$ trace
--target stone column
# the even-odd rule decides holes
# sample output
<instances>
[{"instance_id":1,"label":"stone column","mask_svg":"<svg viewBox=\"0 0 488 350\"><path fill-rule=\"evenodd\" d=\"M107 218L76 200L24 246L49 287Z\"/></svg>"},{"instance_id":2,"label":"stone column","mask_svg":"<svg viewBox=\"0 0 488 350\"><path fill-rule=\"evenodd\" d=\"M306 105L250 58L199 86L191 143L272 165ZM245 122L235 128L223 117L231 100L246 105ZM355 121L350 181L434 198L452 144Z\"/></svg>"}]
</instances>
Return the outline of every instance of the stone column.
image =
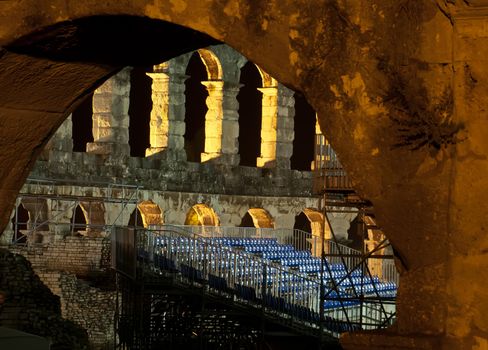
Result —
<instances>
[{"instance_id":1,"label":"stone column","mask_svg":"<svg viewBox=\"0 0 488 350\"><path fill-rule=\"evenodd\" d=\"M219 158L222 153L222 137L223 139L222 131L223 109L223 91L224 81L202 81L202 85L204 85L208 92L208 96L206 100L206 104L208 108L205 118L205 140L204 153L201 154L201 162Z\"/></svg>"},{"instance_id":2,"label":"stone column","mask_svg":"<svg viewBox=\"0 0 488 350\"><path fill-rule=\"evenodd\" d=\"M156 68L154 73L147 73L152 79L152 99L153 105L150 118L150 146L146 151L146 156L166 157L167 159L182 160L186 160L186 154L184 150L184 142L185 124L184 120L185 112L185 87L184 83L187 78L186 75L168 72L165 66L160 71Z\"/></svg>"},{"instance_id":3,"label":"stone column","mask_svg":"<svg viewBox=\"0 0 488 350\"><path fill-rule=\"evenodd\" d=\"M280 84L277 86L260 88L259 90L263 93L262 114L261 145L261 156L257 160L257 167L267 167L290 168L290 159L293 150L294 124L294 105L293 92Z\"/></svg>"},{"instance_id":4,"label":"stone column","mask_svg":"<svg viewBox=\"0 0 488 350\"><path fill-rule=\"evenodd\" d=\"M117 74L108 80L94 92L93 101L93 131L94 143L87 143L87 152L109 156L113 159L126 158L129 154L128 134L129 120L128 110L129 106L130 82L130 72L131 68L129 67L123 69Z\"/></svg>"},{"instance_id":5,"label":"stone column","mask_svg":"<svg viewBox=\"0 0 488 350\"><path fill-rule=\"evenodd\" d=\"M237 98L241 85L238 83L232 83L226 82L224 87L223 96L223 110L222 131L223 138L222 139L222 149L223 159L227 164L234 165L238 165L240 157L238 153L239 149L238 145L239 129L239 112L238 114L239 105Z\"/></svg>"},{"instance_id":6,"label":"stone column","mask_svg":"<svg viewBox=\"0 0 488 350\"><path fill-rule=\"evenodd\" d=\"M238 164L238 148L237 144L238 132L238 103L236 98L239 87L228 86L224 81L206 81L201 83L207 88L208 94L206 102L208 109L205 119L205 152L201 154L202 162L210 160L223 164Z\"/></svg>"}]
</instances>

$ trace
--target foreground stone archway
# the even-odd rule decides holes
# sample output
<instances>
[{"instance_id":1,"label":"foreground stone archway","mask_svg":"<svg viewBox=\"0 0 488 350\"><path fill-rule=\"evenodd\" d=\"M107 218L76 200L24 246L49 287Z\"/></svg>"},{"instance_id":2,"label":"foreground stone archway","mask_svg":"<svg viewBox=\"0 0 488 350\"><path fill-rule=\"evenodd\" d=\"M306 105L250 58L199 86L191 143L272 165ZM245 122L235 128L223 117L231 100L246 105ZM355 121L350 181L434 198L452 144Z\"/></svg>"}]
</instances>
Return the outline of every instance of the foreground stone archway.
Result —
<instances>
[{"instance_id":1,"label":"foreground stone archway","mask_svg":"<svg viewBox=\"0 0 488 350\"><path fill-rule=\"evenodd\" d=\"M125 65L161 61L220 40L234 47L283 83L304 92L318 113L320 124L360 192L374 203L378 222L395 247L403 268L398 304L398 322L390 337L357 334L344 339L345 348L417 348L474 349L488 346L488 293L484 287L486 277L488 241L486 233L488 153L486 113L488 73L486 69L488 3L484 0L456 2L439 0L403 1L377 0L295 0L246 3L238 0L197 2L168 0L121 2L32 1L1 1L0 44L0 141L0 223L5 227L17 193L31 166L45 143L71 111L106 78ZM150 41L165 34L168 41L164 51L137 42L142 35ZM205 33L201 35L169 24L169 22Z\"/></svg>"}]
</instances>

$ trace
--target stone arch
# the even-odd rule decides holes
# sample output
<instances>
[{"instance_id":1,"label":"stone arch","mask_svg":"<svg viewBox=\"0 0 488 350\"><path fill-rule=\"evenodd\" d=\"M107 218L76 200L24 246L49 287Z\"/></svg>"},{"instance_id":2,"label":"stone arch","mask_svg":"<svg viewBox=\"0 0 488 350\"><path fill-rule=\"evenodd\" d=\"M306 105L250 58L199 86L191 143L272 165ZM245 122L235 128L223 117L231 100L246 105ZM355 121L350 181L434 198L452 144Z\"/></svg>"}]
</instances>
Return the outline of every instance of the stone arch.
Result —
<instances>
[{"instance_id":1,"label":"stone arch","mask_svg":"<svg viewBox=\"0 0 488 350\"><path fill-rule=\"evenodd\" d=\"M89 223L89 219L88 215L89 215L80 203L78 203L74 209L73 212L71 221L72 227L71 232L75 232L81 234L87 234L88 230Z\"/></svg>"},{"instance_id":2,"label":"stone arch","mask_svg":"<svg viewBox=\"0 0 488 350\"><path fill-rule=\"evenodd\" d=\"M281 81L307 92L319 114L322 125L330 122L327 135L361 193L373 201L404 268L405 286L421 284L428 280L431 288L401 288L398 325L384 341L385 332L341 339L351 344L400 344L406 340L396 334L405 335L412 346L443 342L447 345L485 343L487 338L475 336L477 328L486 329L481 316L465 310L475 310L487 297L478 274L465 275L464 271L474 266L485 269L485 259L468 260L473 256L482 256L485 246L475 239L479 227L486 227L485 202L486 182L478 180L486 176L488 147L485 141L486 126L479 111L486 109L482 93L485 79L484 62L473 58L486 47L475 28L483 1L458 2L441 5L432 1L391 4L387 1L380 3L376 11L362 11L372 1L356 6L330 6L330 2L292 0L277 17L272 15L277 6L243 6L241 1L229 0L224 7L221 1L190 2L183 0L172 6L168 0L149 4L143 1L128 6L123 2L97 3L87 6L73 0L66 0L66 6L50 8L50 3L29 0L6 6L1 31L0 80L3 92L0 137L4 146L0 161L4 169L0 181L1 192L0 217L4 227L23 181L45 142L78 103L80 96L93 89L120 67L157 56L166 59L188 50L206 46L189 36L183 37L161 29L155 22L181 25L197 31L195 36L205 33L231 45L268 70ZM399 125L389 119L390 113L401 112L408 119L399 121L400 127L419 110L437 111L442 102L444 90L449 92L449 105L462 106L452 112L453 120L460 123L463 137L468 142L437 145L427 143L416 149L400 143L413 137L396 133ZM147 43L163 36L185 42L184 48L171 41L159 51ZM453 322L469 324L465 332L446 335L440 331ZM459 284L470 285L476 297L467 302L464 288L459 288ZM466 61L465 69L453 69L453 56ZM126 26L128 16L148 26ZM463 89L452 89L457 82L475 91L467 95ZM443 273L431 281L429 277L434 265ZM434 311L452 306L453 310L443 317ZM438 37L443 44L459 40L460 45L439 45L432 49ZM476 153L473 161L466 162L458 153L470 154ZM136 41L148 33L142 27L155 30L140 44ZM458 208L471 215L449 215ZM470 196L465 195L462 184L470 184ZM421 317L414 320L409 316L414 308ZM405 8L413 15L397 16ZM434 133L445 125L433 123ZM435 245L430 244L434 232L438 234ZM465 45L471 46L472 50L461 52ZM404 50L389 49L396 44ZM256 13L266 20L256 21ZM412 210L409 217L404 216L405 210ZM385 94L385 86L394 87ZM455 315L467 315L462 321ZM476 104L468 99L476 96ZM389 92L400 94L396 99Z\"/></svg>"},{"instance_id":3,"label":"stone arch","mask_svg":"<svg viewBox=\"0 0 488 350\"><path fill-rule=\"evenodd\" d=\"M103 202L98 202L90 201L88 202L84 201L79 203L79 207L82 209L83 213L86 223L86 231L87 235L92 236L98 236L102 234L104 230L105 222L105 207Z\"/></svg>"},{"instance_id":4,"label":"stone arch","mask_svg":"<svg viewBox=\"0 0 488 350\"><path fill-rule=\"evenodd\" d=\"M26 196L21 198L21 202L23 207L29 212L29 218L30 216L29 224L27 228L30 230L41 231L49 231L49 227L47 223L49 219L49 213L48 204L46 199L40 198L30 197Z\"/></svg>"},{"instance_id":5,"label":"stone arch","mask_svg":"<svg viewBox=\"0 0 488 350\"><path fill-rule=\"evenodd\" d=\"M263 84L263 88L269 88L273 87L277 88L278 87L278 83L276 79L274 78L269 74L263 70L260 66L256 65L256 67L258 70L261 76Z\"/></svg>"},{"instance_id":6,"label":"stone arch","mask_svg":"<svg viewBox=\"0 0 488 350\"><path fill-rule=\"evenodd\" d=\"M220 61L216 54L209 49L205 48L206 49L201 49L197 50L198 54L199 54L202 61L206 68L208 80L223 80L223 75L222 66Z\"/></svg>"},{"instance_id":7,"label":"stone arch","mask_svg":"<svg viewBox=\"0 0 488 350\"><path fill-rule=\"evenodd\" d=\"M147 228L153 225L157 226L163 224L163 214L161 208L157 204L150 200L139 202L136 207L131 214L129 221L128 226L134 226L138 228Z\"/></svg>"},{"instance_id":8,"label":"stone arch","mask_svg":"<svg viewBox=\"0 0 488 350\"><path fill-rule=\"evenodd\" d=\"M322 212L314 208L304 208L295 218L294 229L297 229L309 233L310 237L306 236L301 233L295 235L295 244L300 247L306 247L311 251L314 256L321 256L323 235L324 235L324 217Z\"/></svg>"},{"instance_id":9,"label":"stone arch","mask_svg":"<svg viewBox=\"0 0 488 350\"><path fill-rule=\"evenodd\" d=\"M245 227L266 228L274 228L274 221L272 217L269 212L262 208L250 208L243 217L241 222L240 227Z\"/></svg>"},{"instance_id":10,"label":"stone arch","mask_svg":"<svg viewBox=\"0 0 488 350\"><path fill-rule=\"evenodd\" d=\"M184 225L201 226L220 226L220 221L217 215L213 209L207 205L202 203L198 203L191 207L187 214Z\"/></svg>"}]
</instances>

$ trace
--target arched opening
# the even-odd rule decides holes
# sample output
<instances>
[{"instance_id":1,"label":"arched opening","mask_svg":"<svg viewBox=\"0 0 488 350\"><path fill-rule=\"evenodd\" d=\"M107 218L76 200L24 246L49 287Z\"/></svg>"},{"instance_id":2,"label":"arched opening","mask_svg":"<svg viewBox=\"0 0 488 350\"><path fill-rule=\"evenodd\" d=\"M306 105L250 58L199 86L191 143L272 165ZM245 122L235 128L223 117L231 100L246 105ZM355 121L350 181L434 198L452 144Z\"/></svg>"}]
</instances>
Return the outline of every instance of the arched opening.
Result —
<instances>
[{"instance_id":1,"label":"arched opening","mask_svg":"<svg viewBox=\"0 0 488 350\"><path fill-rule=\"evenodd\" d=\"M152 79L145 73L152 72L152 66L140 66L132 68L130 75L130 99L128 115L129 113L129 135L130 155L133 157L144 157L146 150L150 145L149 140L149 130L150 115L152 107L152 93L151 89L152 83Z\"/></svg>"},{"instance_id":2,"label":"arched opening","mask_svg":"<svg viewBox=\"0 0 488 350\"><path fill-rule=\"evenodd\" d=\"M149 200L138 203L136 208L133 211L129 219L128 226L140 228L147 228L151 225L162 225L164 221L163 218L163 214L159 206L152 201Z\"/></svg>"},{"instance_id":3,"label":"arched opening","mask_svg":"<svg viewBox=\"0 0 488 350\"><path fill-rule=\"evenodd\" d=\"M205 116L208 109L206 104L206 100L208 96L208 92L202 82L208 80L207 71L205 66L198 52L194 52L189 61L185 74L190 77L185 81L185 133L184 137L185 143L185 149L188 161L193 162L201 162L201 155L204 151L205 141Z\"/></svg>"},{"instance_id":4,"label":"arched opening","mask_svg":"<svg viewBox=\"0 0 488 350\"><path fill-rule=\"evenodd\" d=\"M257 89L263 87L262 78L256 65L251 62L247 62L241 69L240 79L240 83L243 84L237 96L239 104L239 134L238 141L239 145L240 165L247 166L256 166L257 159L260 155L261 147L262 104L262 93Z\"/></svg>"},{"instance_id":5,"label":"arched opening","mask_svg":"<svg viewBox=\"0 0 488 350\"><path fill-rule=\"evenodd\" d=\"M81 204L77 205L74 211L72 219L72 232L82 233L86 233L88 221L86 217L86 214L81 205L79 205Z\"/></svg>"},{"instance_id":6,"label":"arched opening","mask_svg":"<svg viewBox=\"0 0 488 350\"><path fill-rule=\"evenodd\" d=\"M191 208L187 214L185 221L185 225L200 226L219 226L220 222L218 217L212 208L204 204L196 204Z\"/></svg>"},{"instance_id":7,"label":"arched opening","mask_svg":"<svg viewBox=\"0 0 488 350\"><path fill-rule=\"evenodd\" d=\"M274 223L273 219L269 213L269 212L264 209L260 208L250 208L243 217L241 222L240 227L244 227L267 228L274 228Z\"/></svg>"},{"instance_id":8,"label":"arched opening","mask_svg":"<svg viewBox=\"0 0 488 350\"><path fill-rule=\"evenodd\" d=\"M300 250L310 250L314 256L320 256L322 249L322 243L324 224L324 215L319 211L312 208L306 208L295 217L294 231L295 229L293 243L296 248Z\"/></svg>"},{"instance_id":9,"label":"arched opening","mask_svg":"<svg viewBox=\"0 0 488 350\"><path fill-rule=\"evenodd\" d=\"M93 127L93 122L92 118L93 114L93 93L89 93L85 98L81 104L72 113L72 132L73 148L73 152L86 152L86 146L88 142L92 142L94 141L92 129Z\"/></svg>"},{"instance_id":10,"label":"arched opening","mask_svg":"<svg viewBox=\"0 0 488 350\"><path fill-rule=\"evenodd\" d=\"M203 64L205 65L207 74L208 80L221 80L223 77L223 73L221 64L217 56L213 52L208 49L199 49L198 52Z\"/></svg>"},{"instance_id":11,"label":"arched opening","mask_svg":"<svg viewBox=\"0 0 488 350\"><path fill-rule=\"evenodd\" d=\"M28 226L30 219L29 213L22 204L19 204L16 209L14 215L12 219L12 225L14 232L12 238L12 242L17 243L27 243L27 234Z\"/></svg>"},{"instance_id":12,"label":"arched opening","mask_svg":"<svg viewBox=\"0 0 488 350\"><path fill-rule=\"evenodd\" d=\"M294 93L295 103L294 132L293 149L293 153L290 159L290 165L292 169L303 171L310 171L312 162L314 157L314 148L316 117L316 112L310 105L302 94L298 93Z\"/></svg>"},{"instance_id":13,"label":"arched opening","mask_svg":"<svg viewBox=\"0 0 488 350\"><path fill-rule=\"evenodd\" d=\"M144 228L144 224L143 222L142 215L138 207L136 207L132 212L129 219L128 226L133 228L140 229Z\"/></svg>"}]
</instances>

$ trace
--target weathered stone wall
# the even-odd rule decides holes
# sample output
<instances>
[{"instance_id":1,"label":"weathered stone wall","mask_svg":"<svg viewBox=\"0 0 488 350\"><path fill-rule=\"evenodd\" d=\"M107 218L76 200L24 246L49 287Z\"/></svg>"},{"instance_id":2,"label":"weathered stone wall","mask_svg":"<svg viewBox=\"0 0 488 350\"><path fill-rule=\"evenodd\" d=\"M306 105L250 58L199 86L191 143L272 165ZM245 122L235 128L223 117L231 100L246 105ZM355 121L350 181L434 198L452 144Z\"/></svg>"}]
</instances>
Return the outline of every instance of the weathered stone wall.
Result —
<instances>
[{"instance_id":1,"label":"weathered stone wall","mask_svg":"<svg viewBox=\"0 0 488 350\"><path fill-rule=\"evenodd\" d=\"M88 341L86 332L74 323L63 318L61 312L60 299L52 293L33 271L28 261L20 255L14 254L4 249L0 249L0 290L6 297L4 302L0 304L0 325L24 331L51 339L53 350L60 349L88 349Z\"/></svg>"},{"instance_id":2,"label":"weathered stone wall","mask_svg":"<svg viewBox=\"0 0 488 350\"><path fill-rule=\"evenodd\" d=\"M103 238L81 237L73 237L69 236L64 239L53 242L48 245L10 246L10 251L23 255L28 261L35 273L35 277L47 286L52 293L57 296L57 307L62 317L72 322L86 331L92 348L97 349L111 348L113 344L113 325L116 295L114 282L106 270L110 261L109 250L109 241Z\"/></svg>"},{"instance_id":3,"label":"weathered stone wall","mask_svg":"<svg viewBox=\"0 0 488 350\"><path fill-rule=\"evenodd\" d=\"M110 262L106 255L106 247L110 245L109 239L67 236L63 239L58 239L52 242L48 245L13 246L8 247L11 252L23 255L31 264L34 270L42 269L62 271L82 276L90 276L91 274L98 273L104 269L109 267Z\"/></svg>"},{"instance_id":4,"label":"weathered stone wall","mask_svg":"<svg viewBox=\"0 0 488 350\"><path fill-rule=\"evenodd\" d=\"M185 97L184 73L192 52L177 57L154 67L154 73L147 73L152 79L152 110L148 127L151 144L146 153L146 157L129 157L129 92L131 88L130 67L125 68L97 89L92 99L93 111L92 120L94 142L87 144L87 153L72 152L72 137L79 131L72 128L71 118L66 119L46 146L31 175L44 178L79 179L90 181L123 180L132 184L140 184L149 189L202 193L271 196L310 196L312 187L310 171L290 171L290 161L293 151L295 113L293 91L280 84L260 68L262 79L262 113L261 139L253 141L260 144L260 156L257 160L258 167L239 167L239 103L236 97L239 91L241 70L248 59L226 45L215 45L197 51L207 69L208 81L202 81L208 92L207 103L208 110L205 119L205 151L202 155L202 163L187 162L184 154L185 114L185 99L192 99L191 95ZM311 129L311 139L314 133Z\"/></svg>"},{"instance_id":5,"label":"weathered stone wall","mask_svg":"<svg viewBox=\"0 0 488 350\"><path fill-rule=\"evenodd\" d=\"M129 197L124 198L121 192L113 192L118 201L104 201L107 195L108 187L103 187L71 185L67 181L67 185L45 186L39 186L35 184L25 184L23 192L28 194L49 195L54 199L46 199L46 208L57 208L57 204L53 203L56 195L62 197L71 198L91 196L104 205L94 206L94 210L103 211L96 216L105 221L96 224L114 225L127 225L131 215L136 207L135 201L139 202L150 201L156 204L161 210L163 223L181 225L185 223L186 216L194 205L202 203L213 209L220 220L220 226L239 226L243 217L250 208L261 208L267 211L272 217L275 228L293 228L295 223L295 216L299 215L301 211L307 208L318 208L320 199L311 197L248 196L236 195L177 192L159 190L139 189L132 199L133 203L125 203ZM98 267L98 253L89 253L94 246L94 242L87 242L74 237L67 237L65 241L61 238L71 234L70 225L75 206L73 201L67 200L58 207L64 208L64 213L57 210L50 210L45 214L50 221L50 233L45 233L42 243L54 242L53 246L43 253L48 257L52 255L60 254L64 257L67 253L62 253L63 249L76 252L77 248L82 248L83 244L87 244L86 255L78 251L80 267L84 258L88 259L85 264L91 264ZM4 243L8 244L5 237L10 237L12 232L12 226L10 225L4 233ZM330 219L335 222L343 219L335 216ZM347 227L347 223L336 227ZM32 212L32 217L37 214ZM346 235L345 231L340 235Z\"/></svg>"},{"instance_id":6,"label":"weathered stone wall","mask_svg":"<svg viewBox=\"0 0 488 350\"><path fill-rule=\"evenodd\" d=\"M63 318L71 321L86 331L92 348L95 349L109 349L113 347L114 335L114 325L116 292L113 290L103 290L99 288L91 286L87 281L78 279L75 275L58 271L40 269L36 269L35 271L43 283L56 295L60 297L61 314Z\"/></svg>"}]
</instances>

